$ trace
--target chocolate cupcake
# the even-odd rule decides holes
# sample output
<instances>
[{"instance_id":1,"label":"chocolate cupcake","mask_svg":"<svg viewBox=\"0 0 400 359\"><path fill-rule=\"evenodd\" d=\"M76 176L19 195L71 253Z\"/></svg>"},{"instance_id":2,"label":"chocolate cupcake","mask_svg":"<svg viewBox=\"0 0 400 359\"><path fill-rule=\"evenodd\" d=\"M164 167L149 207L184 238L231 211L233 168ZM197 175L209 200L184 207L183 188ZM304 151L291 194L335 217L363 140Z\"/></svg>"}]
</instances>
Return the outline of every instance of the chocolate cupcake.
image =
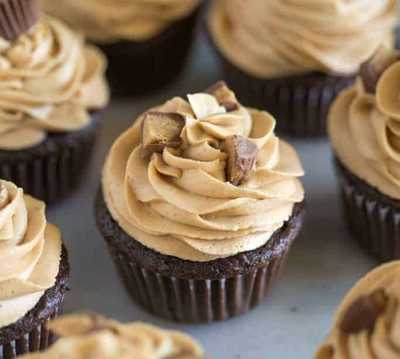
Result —
<instances>
[{"instance_id":1,"label":"chocolate cupcake","mask_svg":"<svg viewBox=\"0 0 400 359\"><path fill-rule=\"evenodd\" d=\"M370 253L382 260L389 260L400 257L400 130L400 52L381 47L373 58L362 66L360 74L354 86L342 92L335 101L329 114L329 133L334 151L336 164L346 221L353 237Z\"/></svg>"},{"instance_id":2,"label":"chocolate cupcake","mask_svg":"<svg viewBox=\"0 0 400 359\"><path fill-rule=\"evenodd\" d=\"M191 337L179 332L160 329L156 327L142 323L135 323L123 324L92 314L64 316L50 323L48 328L60 338L47 352L26 355L21 358L28 359L65 358L82 359L94 358L99 359L199 359L205 359L203 349Z\"/></svg>"},{"instance_id":3,"label":"chocolate cupcake","mask_svg":"<svg viewBox=\"0 0 400 359\"><path fill-rule=\"evenodd\" d=\"M141 95L151 91L158 90L172 81L179 75L184 66L192 44L194 31L202 0L138 0L134 1L114 0L111 7L109 0L87 0L83 1L69 0L58 1L50 0L41 0L42 7L46 12L62 19L83 33L103 50L109 59L108 77L113 93L120 96L134 95Z\"/></svg>"},{"instance_id":4,"label":"chocolate cupcake","mask_svg":"<svg viewBox=\"0 0 400 359\"><path fill-rule=\"evenodd\" d=\"M378 3L368 0L345 4L336 0L324 1L323 5L307 1L299 1L288 3L279 0L265 1L218 0L213 3L208 15L208 31L211 42L221 62L223 77L245 103L251 106L267 110L278 119L277 128L284 133L293 136L318 136L325 135L326 127L326 117L330 104L341 90L352 84L361 64L367 60L382 43L387 42L393 43L393 31L396 20L396 0L385 0Z\"/></svg>"},{"instance_id":5,"label":"chocolate cupcake","mask_svg":"<svg viewBox=\"0 0 400 359\"><path fill-rule=\"evenodd\" d=\"M14 182L28 193L49 203L54 202L65 196L76 187L87 165L96 137L99 124L99 112L107 105L109 96L104 76L106 61L101 52L94 47L85 45L83 39L57 20L47 17L38 18L38 6L35 0L14 1L9 0L1 2L0 13L0 33L2 44L0 51L0 71L2 78L0 89L0 177ZM10 30L7 26L11 24L16 25ZM26 19L17 27L20 19Z\"/></svg>"},{"instance_id":6,"label":"chocolate cupcake","mask_svg":"<svg viewBox=\"0 0 400 359\"><path fill-rule=\"evenodd\" d=\"M178 97L150 110L139 117L133 126L120 136L111 148L103 172L102 191L98 194L96 212L98 226L107 243L120 274L135 301L154 314L176 321L191 322L208 322L227 319L246 312L261 302L278 276L292 244L300 229L302 222L304 192L299 178L304 173L295 149L274 135L275 119L267 113L243 107L224 83L218 83L203 93L188 95L188 101Z\"/></svg>"},{"instance_id":7,"label":"chocolate cupcake","mask_svg":"<svg viewBox=\"0 0 400 359\"><path fill-rule=\"evenodd\" d=\"M362 278L348 294L340 305L336 314L332 331L317 353L314 359L365 359L398 358L400 354L399 344L400 304L400 261L395 261L377 268Z\"/></svg>"},{"instance_id":8,"label":"chocolate cupcake","mask_svg":"<svg viewBox=\"0 0 400 359\"><path fill-rule=\"evenodd\" d=\"M67 286L69 277L69 268L67 252L62 243L60 232L56 226L47 223L45 213L45 204L37 199L24 194L22 189L7 181L0 180L0 359L10 359L22 354L46 349L54 340L54 336L50 333L47 325L50 320L58 316Z\"/></svg>"}]
</instances>

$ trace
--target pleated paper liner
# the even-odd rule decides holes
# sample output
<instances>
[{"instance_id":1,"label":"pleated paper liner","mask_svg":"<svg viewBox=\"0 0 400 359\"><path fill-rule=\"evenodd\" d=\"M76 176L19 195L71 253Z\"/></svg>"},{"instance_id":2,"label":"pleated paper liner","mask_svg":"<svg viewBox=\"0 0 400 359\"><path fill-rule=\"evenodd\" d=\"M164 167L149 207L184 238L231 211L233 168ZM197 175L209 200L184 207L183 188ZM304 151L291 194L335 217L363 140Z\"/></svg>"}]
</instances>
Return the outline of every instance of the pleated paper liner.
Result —
<instances>
[{"instance_id":1,"label":"pleated paper liner","mask_svg":"<svg viewBox=\"0 0 400 359\"><path fill-rule=\"evenodd\" d=\"M299 75L270 79L258 78L244 72L227 60L215 44L209 31L206 29L210 43L218 57L221 67L222 77L235 92L239 100L246 106L257 108L270 112L277 119L277 132L294 137L321 137L326 135L326 120L330 106L339 92L348 87L355 81L355 76L336 76L315 72Z\"/></svg>"},{"instance_id":2,"label":"pleated paper liner","mask_svg":"<svg viewBox=\"0 0 400 359\"><path fill-rule=\"evenodd\" d=\"M169 26L169 28L159 35L154 38L142 42L126 41L120 41L115 43L105 44L96 44L101 48L108 58L109 64L107 75L113 95L123 97L131 95L143 95L149 92L159 90L177 78L184 68L187 59L194 40L194 31L196 27L198 16L201 10L201 5L200 7L187 17L176 22Z\"/></svg>"},{"instance_id":3,"label":"pleated paper liner","mask_svg":"<svg viewBox=\"0 0 400 359\"><path fill-rule=\"evenodd\" d=\"M180 322L206 323L228 319L245 313L262 302L278 278L285 263L289 250L301 227L303 216L303 204L296 205L293 216L283 228L276 232L269 242L261 248L234 256L206 263L185 261L175 257L163 255L143 246L125 233L112 218L105 205L100 192L96 204L96 214L98 226L108 245L112 257L123 281L134 301L151 313L169 320Z\"/></svg>"},{"instance_id":4,"label":"pleated paper liner","mask_svg":"<svg viewBox=\"0 0 400 359\"><path fill-rule=\"evenodd\" d=\"M59 315L57 307L53 314L47 319L43 321L29 332L18 338L5 344L0 344L0 359L11 359L21 355L44 350L54 343L55 339L52 333L48 330L47 326L49 321L56 318Z\"/></svg>"},{"instance_id":5,"label":"pleated paper liner","mask_svg":"<svg viewBox=\"0 0 400 359\"><path fill-rule=\"evenodd\" d=\"M0 329L0 359L12 359L20 355L44 350L50 346L56 339L52 333L48 329L48 323L59 315L61 311L61 307L68 284L69 274L69 268L67 251L63 247L59 273L57 277L55 286L47 290L42 297L37 305L21 319L15 323Z\"/></svg>"},{"instance_id":6,"label":"pleated paper liner","mask_svg":"<svg viewBox=\"0 0 400 359\"><path fill-rule=\"evenodd\" d=\"M72 191L78 187L88 166L100 126L99 113L93 115L92 123L88 127L78 131L64 134L50 134L46 140L40 145L25 150L15 151L8 151L0 150L0 178L14 182L17 186L22 187L26 193L44 201L48 204L52 204L67 196Z\"/></svg>"},{"instance_id":7,"label":"pleated paper liner","mask_svg":"<svg viewBox=\"0 0 400 359\"><path fill-rule=\"evenodd\" d=\"M353 174L336 158L335 163L340 186L344 216L346 223L351 234L360 245L364 249L370 254L382 261L389 261L395 259L400 259L400 201L391 198L379 192L374 188Z\"/></svg>"},{"instance_id":8,"label":"pleated paper liner","mask_svg":"<svg viewBox=\"0 0 400 359\"><path fill-rule=\"evenodd\" d=\"M151 313L169 320L180 322L203 323L225 320L245 313L262 302L279 276L287 255L289 247L281 254L261 268L255 268L245 273L228 278L209 280L182 279L175 277L168 277L142 267L131 261L126 254L117 251L110 245L109 250L126 287L134 300Z\"/></svg>"},{"instance_id":9,"label":"pleated paper liner","mask_svg":"<svg viewBox=\"0 0 400 359\"><path fill-rule=\"evenodd\" d=\"M36 23L39 18L39 6L36 0L0 0L0 36L7 40L11 41L17 38L21 35L29 31L30 28Z\"/></svg>"}]
</instances>

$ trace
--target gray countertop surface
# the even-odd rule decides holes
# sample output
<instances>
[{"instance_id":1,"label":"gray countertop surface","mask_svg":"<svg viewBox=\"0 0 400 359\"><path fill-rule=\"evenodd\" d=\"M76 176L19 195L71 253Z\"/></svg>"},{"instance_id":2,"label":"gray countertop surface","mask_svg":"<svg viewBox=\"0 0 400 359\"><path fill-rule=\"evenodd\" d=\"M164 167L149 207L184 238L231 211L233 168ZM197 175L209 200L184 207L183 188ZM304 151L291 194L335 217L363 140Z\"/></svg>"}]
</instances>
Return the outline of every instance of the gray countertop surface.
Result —
<instances>
[{"instance_id":1,"label":"gray countertop surface","mask_svg":"<svg viewBox=\"0 0 400 359\"><path fill-rule=\"evenodd\" d=\"M133 303L120 282L103 240L96 228L93 212L94 198L99 185L102 164L107 151L114 140L121 132L130 126L135 118L146 109L175 95L181 95L205 88L219 79L216 62L201 36L197 42L187 69L178 81L166 90L153 96L139 99L117 100L113 101L104 116L104 124L91 166L84 178L82 187L64 202L48 210L48 219L61 227L64 239L69 250L72 268L71 290L66 298L65 312L91 310L125 321L144 321L165 327L186 331L198 339L205 346L209 358L232 359L294 358L299 359L311 358L329 330L333 314L342 297L361 276L378 263L363 253L347 234L341 215L339 198L332 166L331 152L327 140L310 141L290 140L300 154L306 173L304 180L306 190L307 214L303 229L292 250L282 278L266 301L247 315L224 322L207 325L182 325L163 321L147 313Z\"/></svg>"}]
</instances>

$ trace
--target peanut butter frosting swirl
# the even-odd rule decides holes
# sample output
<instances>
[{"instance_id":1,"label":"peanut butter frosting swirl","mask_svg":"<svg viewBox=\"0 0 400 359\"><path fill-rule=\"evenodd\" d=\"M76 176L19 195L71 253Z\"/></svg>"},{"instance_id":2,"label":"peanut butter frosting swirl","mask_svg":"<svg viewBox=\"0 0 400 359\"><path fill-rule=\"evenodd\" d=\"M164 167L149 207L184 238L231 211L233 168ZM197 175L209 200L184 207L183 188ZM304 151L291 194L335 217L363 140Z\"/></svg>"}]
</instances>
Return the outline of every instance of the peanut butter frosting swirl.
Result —
<instances>
[{"instance_id":1,"label":"peanut butter frosting swirl","mask_svg":"<svg viewBox=\"0 0 400 359\"><path fill-rule=\"evenodd\" d=\"M56 320L50 324L50 329L61 338L47 352L28 355L21 357L27 359L63 358L80 359L200 359L204 358L203 350L195 341L188 336L179 332L163 330L153 326L142 323L121 324L115 321L109 320L97 315L69 315Z\"/></svg>"},{"instance_id":2,"label":"peanut butter frosting swirl","mask_svg":"<svg viewBox=\"0 0 400 359\"><path fill-rule=\"evenodd\" d=\"M111 4L109 0L87 0L83 1L69 0L58 1L48 0L40 0L43 10L52 15L60 18L71 25L73 28L82 32L90 39L99 42L106 43L110 43L122 40L145 41L160 34L169 26L174 22L190 15L200 3L202 0L137 0L133 1L129 0L113 0Z\"/></svg>"},{"instance_id":3,"label":"peanut butter frosting swirl","mask_svg":"<svg viewBox=\"0 0 400 359\"><path fill-rule=\"evenodd\" d=\"M145 114L140 116L134 125L119 137L112 147L103 169L103 193L109 211L125 232L144 245L163 254L193 261L207 261L230 256L246 251L257 249L265 244L276 230L280 229L291 216L295 204L303 201L304 191L299 179L304 173L295 149L274 134L275 120L269 113L243 107L237 101L233 93L225 87L222 98L204 92L188 96L188 101L177 97L149 111L168 114L179 114L186 120L180 135L181 145L177 148L166 147L162 152L147 157L143 156L141 128ZM229 182L226 175L228 154L222 143L231 135L241 135L258 148L255 167L244 182L236 186ZM235 103L234 110L228 111L226 101L225 96Z\"/></svg>"},{"instance_id":4,"label":"peanut butter frosting swirl","mask_svg":"<svg viewBox=\"0 0 400 359\"><path fill-rule=\"evenodd\" d=\"M54 285L59 268L61 253L61 237L58 228L47 223L45 215L45 203L23 194L23 190L16 187L13 183L0 180L0 328L13 323L21 318L35 306L46 290Z\"/></svg>"},{"instance_id":5,"label":"peanut butter frosting swirl","mask_svg":"<svg viewBox=\"0 0 400 359\"><path fill-rule=\"evenodd\" d=\"M57 20L45 17L31 29L29 33L20 36L17 40L10 42L0 37L0 150L16 150L28 148L41 143L46 137L48 132L68 132L80 130L89 124L91 120L89 111L104 108L109 99L108 89L104 76L106 62L101 52L94 47L85 45L83 39Z\"/></svg>"},{"instance_id":6,"label":"peanut butter frosting swirl","mask_svg":"<svg viewBox=\"0 0 400 359\"><path fill-rule=\"evenodd\" d=\"M215 43L226 58L242 70L256 77L269 78L318 71L330 74L352 74L357 72L361 63L367 60L383 42L393 43L393 31L396 20L397 0L382 0L378 1L362 0L326 0L322 1L298 0L271 0L265 1L219 0L214 2L209 14L209 27Z\"/></svg>"},{"instance_id":7,"label":"peanut butter frosting swirl","mask_svg":"<svg viewBox=\"0 0 400 359\"><path fill-rule=\"evenodd\" d=\"M336 154L342 163L355 174L383 193L395 199L400 199L400 61L396 61L387 68L379 78L376 87L376 93L368 93L360 76L355 85L339 95L332 108L329 115L329 131L332 143ZM374 57L383 58L392 57L395 53L386 49L381 49Z\"/></svg>"},{"instance_id":8,"label":"peanut butter frosting swirl","mask_svg":"<svg viewBox=\"0 0 400 359\"><path fill-rule=\"evenodd\" d=\"M384 265L374 270L361 279L345 298L339 307L334 320L334 326L329 336L316 354L315 359L387 359L398 358L400 354L400 262L396 261Z\"/></svg>"}]
</instances>

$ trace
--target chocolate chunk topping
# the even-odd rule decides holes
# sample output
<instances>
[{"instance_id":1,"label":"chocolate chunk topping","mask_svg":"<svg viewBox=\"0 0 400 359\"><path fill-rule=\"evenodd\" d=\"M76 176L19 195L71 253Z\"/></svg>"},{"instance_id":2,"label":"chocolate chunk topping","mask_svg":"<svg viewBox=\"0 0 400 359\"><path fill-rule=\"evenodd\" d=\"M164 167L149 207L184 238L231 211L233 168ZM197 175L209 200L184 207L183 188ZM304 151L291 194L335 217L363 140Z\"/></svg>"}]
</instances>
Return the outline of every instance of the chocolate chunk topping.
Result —
<instances>
[{"instance_id":1,"label":"chocolate chunk topping","mask_svg":"<svg viewBox=\"0 0 400 359\"><path fill-rule=\"evenodd\" d=\"M228 155L227 166L227 177L228 181L237 186L241 184L248 177L250 173L254 168L258 152L257 146L242 136L235 135L229 137L225 139L225 149Z\"/></svg>"},{"instance_id":2,"label":"chocolate chunk topping","mask_svg":"<svg viewBox=\"0 0 400 359\"><path fill-rule=\"evenodd\" d=\"M14 40L29 30L39 19L39 6L36 0L0 0L0 37L10 41Z\"/></svg>"},{"instance_id":3,"label":"chocolate chunk topping","mask_svg":"<svg viewBox=\"0 0 400 359\"><path fill-rule=\"evenodd\" d=\"M228 88L226 82L224 81L218 81L206 89L205 92L206 93L210 94L215 96L218 91L225 88L226 89Z\"/></svg>"},{"instance_id":4,"label":"chocolate chunk topping","mask_svg":"<svg viewBox=\"0 0 400 359\"><path fill-rule=\"evenodd\" d=\"M366 62L361 65L360 70L360 75L366 92L369 93L374 94L376 91L376 86L380 76L375 69L373 65L369 62Z\"/></svg>"},{"instance_id":5,"label":"chocolate chunk topping","mask_svg":"<svg viewBox=\"0 0 400 359\"><path fill-rule=\"evenodd\" d=\"M234 94L228 87L224 81L219 81L207 89L205 92L215 97L220 105L224 107L228 112L237 110L239 108L239 104Z\"/></svg>"},{"instance_id":6,"label":"chocolate chunk topping","mask_svg":"<svg viewBox=\"0 0 400 359\"><path fill-rule=\"evenodd\" d=\"M226 100L221 102L220 105L225 108L227 112L235 111L239 109L239 107L238 103L230 100Z\"/></svg>"},{"instance_id":7,"label":"chocolate chunk topping","mask_svg":"<svg viewBox=\"0 0 400 359\"><path fill-rule=\"evenodd\" d=\"M384 313L388 300L388 299L383 289L375 291L369 295L360 297L350 306L344 314L340 324L340 330L346 334L354 334L366 330L370 332L373 330L376 321L379 316Z\"/></svg>"},{"instance_id":8,"label":"chocolate chunk topping","mask_svg":"<svg viewBox=\"0 0 400 359\"><path fill-rule=\"evenodd\" d=\"M360 75L365 89L367 93L375 94L377 84L381 76L385 71L388 68L393 64L398 61L400 61L400 52L391 50L384 48L380 48L371 59L361 65L360 70Z\"/></svg>"},{"instance_id":9,"label":"chocolate chunk topping","mask_svg":"<svg viewBox=\"0 0 400 359\"><path fill-rule=\"evenodd\" d=\"M182 115L175 113L147 112L144 116L142 124L142 145L147 154L150 154L156 152L161 153L165 147L169 147L176 148L180 146L181 142L180 135L185 124L185 119Z\"/></svg>"}]
</instances>

